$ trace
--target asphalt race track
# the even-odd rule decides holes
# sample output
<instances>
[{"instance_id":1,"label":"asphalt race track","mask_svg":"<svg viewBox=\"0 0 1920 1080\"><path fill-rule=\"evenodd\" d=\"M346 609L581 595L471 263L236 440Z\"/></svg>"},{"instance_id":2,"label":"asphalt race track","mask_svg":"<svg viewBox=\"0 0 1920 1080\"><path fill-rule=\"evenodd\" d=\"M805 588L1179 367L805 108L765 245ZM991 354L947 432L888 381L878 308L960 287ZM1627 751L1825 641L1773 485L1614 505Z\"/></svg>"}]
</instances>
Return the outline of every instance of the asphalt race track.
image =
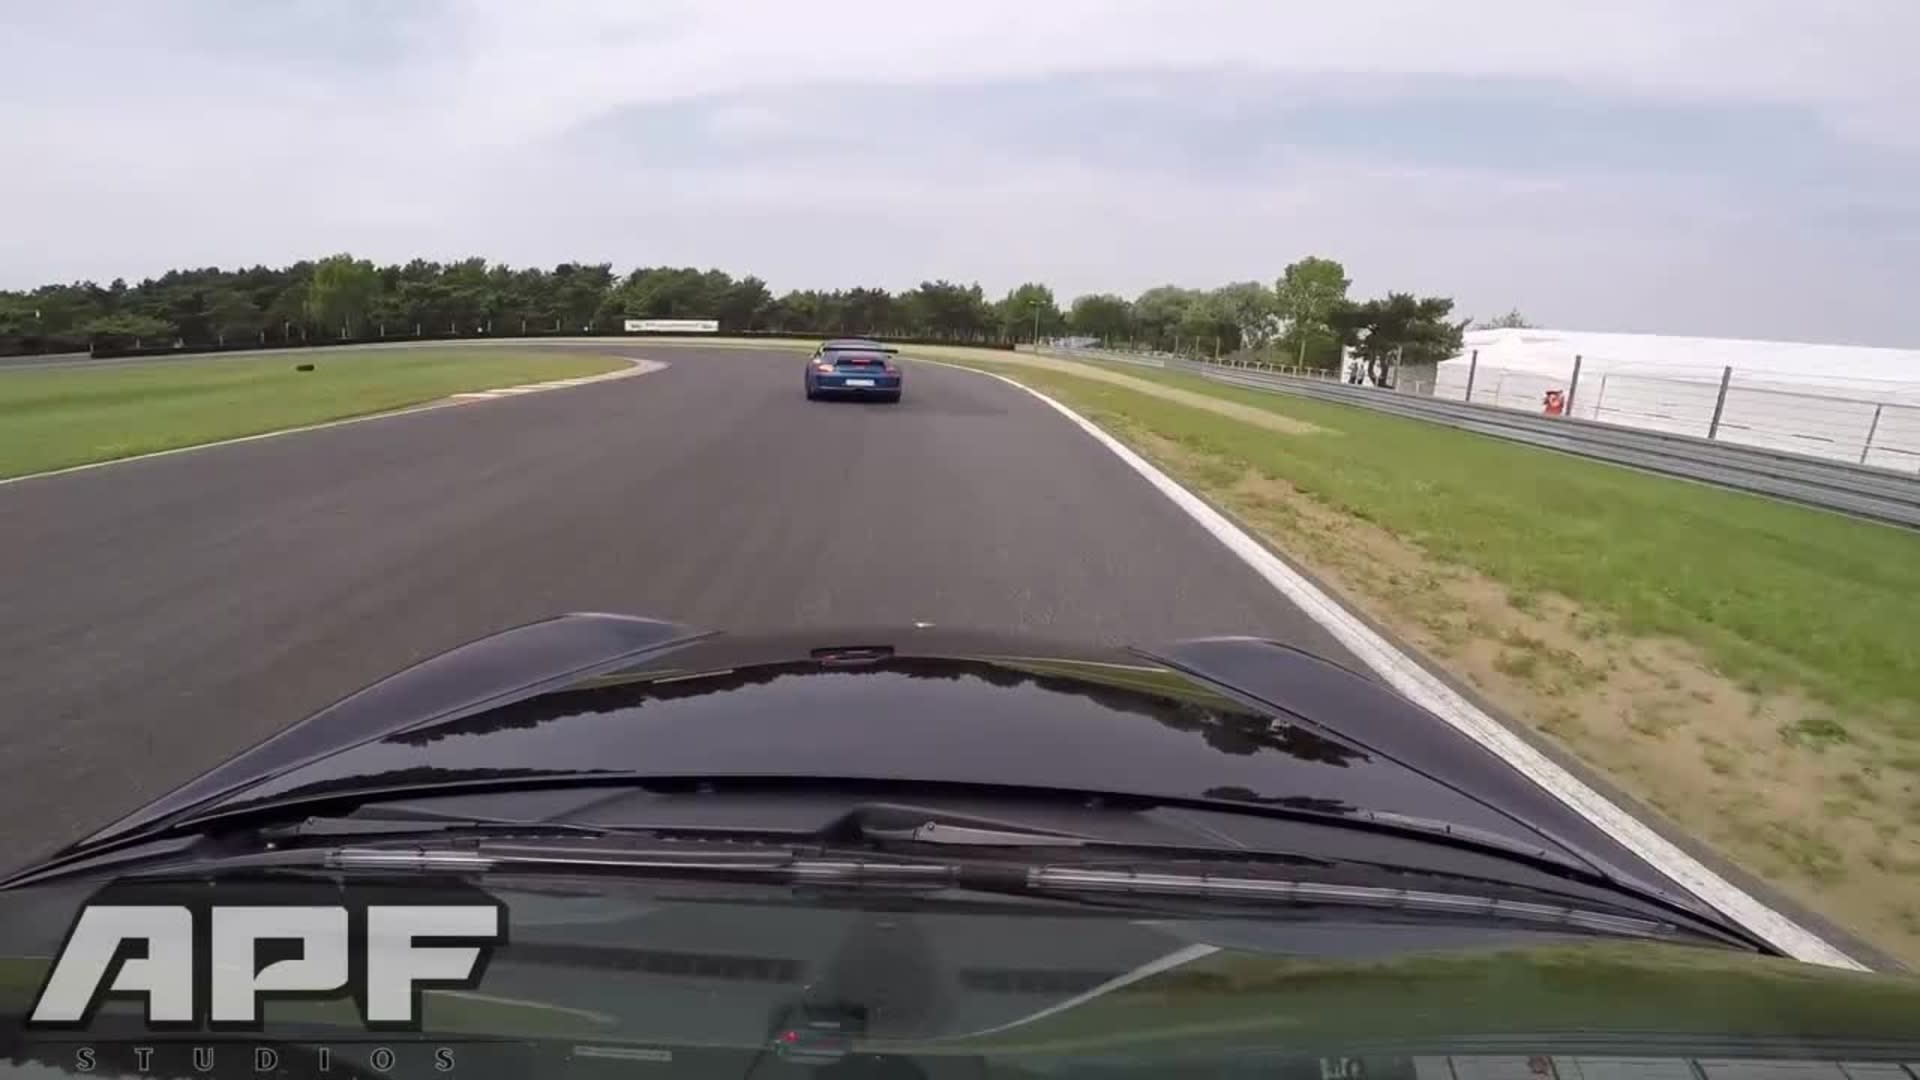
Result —
<instances>
[{"instance_id":1,"label":"asphalt race track","mask_svg":"<svg viewBox=\"0 0 1920 1080\"><path fill-rule=\"evenodd\" d=\"M1202 634L1257 633L1345 659L1329 637L1107 450L1026 393L979 374L914 364L900 405L804 401L798 353L603 345L671 365L638 377L366 422L0 485L0 866L8 867L81 835L343 695L426 656L499 629L569 610L619 611L732 629L924 621L1120 643Z\"/></svg>"}]
</instances>

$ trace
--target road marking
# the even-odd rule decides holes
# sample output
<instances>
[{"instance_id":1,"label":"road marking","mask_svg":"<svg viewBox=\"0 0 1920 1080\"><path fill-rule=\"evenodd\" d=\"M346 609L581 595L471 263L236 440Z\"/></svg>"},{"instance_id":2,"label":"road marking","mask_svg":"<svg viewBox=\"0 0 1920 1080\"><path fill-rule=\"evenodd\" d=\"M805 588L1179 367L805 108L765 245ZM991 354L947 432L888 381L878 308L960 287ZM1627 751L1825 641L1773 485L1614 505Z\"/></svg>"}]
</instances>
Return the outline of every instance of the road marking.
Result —
<instances>
[{"instance_id":1,"label":"road marking","mask_svg":"<svg viewBox=\"0 0 1920 1080\"><path fill-rule=\"evenodd\" d=\"M664 1049L612 1046L575 1045L572 1049L574 1056L617 1060L640 1061L652 1063L671 1063L673 1059L672 1051Z\"/></svg>"},{"instance_id":2,"label":"road marking","mask_svg":"<svg viewBox=\"0 0 1920 1080\"><path fill-rule=\"evenodd\" d=\"M1385 639L1218 511L1114 437L1055 399L1006 376L938 361L917 360L992 377L1024 391L1062 414L1126 463L1301 610L1381 676L1393 688L1493 752L1683 888L1798 961L1862 971L1870 969L1804 927L1734 885L1553 761Z\"/></svg>"},{"instance_id":3,"label":"road marking","mask_svg":"<svg viewBox=\"0 0 1920 1080\"><path fill-rule=\"evenodd\" d=\"M1087 1002L1161 973L1218 953L1219 949L1212 945L1197 944L1188 946L1158 958L1073 997L1011 1021L995 1026L944 1037L936 1041L962 1040L1005 1032L1083 1005Z\"/></svg>"},{"instance_id":4,"label":"road marking","mask_svg":"<svg viewBox=\"0 0 1920 1080\"><path fill-rule=\"evenodd\" d=\"M42 479L129 463L365 422L392 418L464 405L491 398L501 393L514 394L541 389L551 389L646 374L667 367L663 362L627 357L609 357L628 361L629 367L598 375L551 383L504 388L500 390L456 393L442 399L388 411L326 421L305 425L59 468L40 472L0 478L0 486L30 480Z\"/></svg>"},{"instance_id":5,"label":"road marking","mask_svg":"<svg viewBox=\"0 0 1920 1080\"><path fill-rule=\"evenodd\" d=\"M551 388L531 385L516 387L508 387L479 391L457 393L451 396L457 400L473 400L493 398L539 392Z\"/></svg>"},{"instance_id":6,"label":"road marking","mask_svg":"<svg viewBox=\"0 0 1920 1080\"><path fill-rule=\"evenodd\" d=\"M440 996L516 1008L573 1015L603 1025L613 1025L616 1019L608 1014L595 1011L524 999L505 997L466 990L439 988L427 988L423 992Z\"/></svg>"}]
</instances>

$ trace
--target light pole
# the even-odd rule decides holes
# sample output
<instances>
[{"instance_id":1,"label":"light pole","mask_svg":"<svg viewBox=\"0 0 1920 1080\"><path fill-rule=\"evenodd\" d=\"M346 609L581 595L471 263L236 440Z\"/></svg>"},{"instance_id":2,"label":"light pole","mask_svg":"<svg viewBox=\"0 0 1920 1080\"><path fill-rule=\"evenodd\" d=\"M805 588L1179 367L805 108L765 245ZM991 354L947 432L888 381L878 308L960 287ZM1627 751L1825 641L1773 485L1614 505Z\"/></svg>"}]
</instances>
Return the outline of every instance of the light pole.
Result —
<instances>
[{"instance_id":1,"label":"light pole","mask_svg":"<svg viewBox=\"0 0 1920 1080\"><path fill-rule=\"evenodd\" d=\"M1042 301L1036 298L1030 300L1030 306L1033 311L1033 344L1037 347L1039 340L1039 329Z\"/></svg>"}]
</instances>

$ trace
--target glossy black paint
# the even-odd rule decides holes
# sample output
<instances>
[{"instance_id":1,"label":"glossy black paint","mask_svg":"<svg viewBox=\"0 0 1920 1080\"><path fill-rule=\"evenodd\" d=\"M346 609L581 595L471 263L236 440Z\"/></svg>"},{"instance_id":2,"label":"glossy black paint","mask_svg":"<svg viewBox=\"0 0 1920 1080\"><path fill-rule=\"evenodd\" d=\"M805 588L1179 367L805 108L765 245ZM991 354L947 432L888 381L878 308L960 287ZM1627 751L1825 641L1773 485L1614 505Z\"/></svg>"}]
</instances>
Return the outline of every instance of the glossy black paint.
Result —
<instances>
[{"instance_id":1,"label":"glossy black paint","mask_svg":"<svg viewBox=\"0 0 1920 1080\"><path fill-rule=\"evenodd\" d=\"M608 665L625 665L654 651L710 634L672 623L624 615L580 613L552 618L492 635L423 661L358 692L232 758L199 777L81 841L81 846L104 842L238 790L262 777L325 757L382 734L450 714L494 707L544 689L561 687Z\"/></svg>"},{"instance_id":2,"label":"glossy black paint","mask_svg":"<svg viewBox=\"0 0 1920 1080\"><path fill-rule=\"evenodd\" d=\"M1326 659L1282 643L1245 637L1186 640L1160 648L1139 650L1140 655L1259 703L1275 716L1289 716L1318 727L1344 742L1390 760L1443 786L1503 810L1533 831L1558 838L1563 845L1581 850L1588 861L1605 864L1611 873L1633 877L1648 885L1659 885L1660 875L1639 868L1639 862L1584 817L1542 789L1484 745L1462 735L1448 723L1379 682Z\"/></svg>"},{"instance_id":3,"label":"glossy black paint","mask_svg":"<svg viewBox=\"0 0 1920 1080\"><path fill-rule=\"evenodd\" d=\"M559 617L483 639L374 684L83 841L96 846L152 829L286 802L443 792L583 779L822 778L1056 789L1248 805L1341 817L1384 815L1435 821L1660 888L1662 879L1550 795L1438 719L1365 677L1276 643L1237 638L1188 641L1149 651L1098 649L1021 637L920 628L754 635L717 634L648 619L592 614Z\"/></svg>"}]
</instances>

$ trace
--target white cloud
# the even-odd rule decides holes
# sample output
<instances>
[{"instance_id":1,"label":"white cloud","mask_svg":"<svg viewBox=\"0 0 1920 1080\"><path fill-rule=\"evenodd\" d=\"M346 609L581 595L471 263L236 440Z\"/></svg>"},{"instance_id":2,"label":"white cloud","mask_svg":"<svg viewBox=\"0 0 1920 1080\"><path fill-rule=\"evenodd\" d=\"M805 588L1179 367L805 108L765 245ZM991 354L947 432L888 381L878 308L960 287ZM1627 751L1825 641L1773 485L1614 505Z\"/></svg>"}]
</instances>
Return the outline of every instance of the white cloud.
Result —
<instances>
[{"instance_id":1,"label":"white cloud","mask_svg":"<svg viewBox=\"0 0 1920 1080\"><path fill-rule=\"evenodd\" d=\"M1920 340L1920 317L1887 283L1920 270L1915 191L1920 189L1920 78L1907 54L1920 35L1920 6L1897 0L1598 0L1576 2L1357 0L1308 8L1262 0L979 0L944 6L863 0L648 0L251 3L10 5L8 66L0 69L0 128L18 152L0 174L0 200L23 211L0 230L0 287L75 277L135 277L180 265L276 262L346 249L378 259L476 254L522 262L692 263L763 274L779 287L974 277L997 289L1034 276L1070 292L1267 277L1307 250L1345 257L1362 289L1413 288L1456 294L1464 310L1522 309L1586 326ZM1100 150L1069 129L1046 154L946 136L889 153L890 132L852 117L810 115L805 87L854 86L876 103L915 85L971 86L1078 73L1108 76L1097 90L1162 111L1173 101L1210 125L1287 85L1306 102L1407 99L1444 80L1528 80L1651 105L1754 104L1812 117L1832 144L1782 143L1783 165L1851 143L1882 175L1850 174L1793 192L1690 175L1534 169L1524 176L1420 159L1396 132L1360 132L1340 149L1307 145L1232 167L1186 164L1149 140L1131 168L1106 151L1153 132L1105 131ZM683 113L689 126L610 153L571 141L622 107L723 97L721 106ZM772 153L796 134L831 134L851 148L834 162ZM705 133L733 156L687 163L671 139ZM1181 72L1218 73L1201 93Z\"/></svg>"},{"instance_id":2,"label":"white cloud","mask_svg":"<svg viewBox=\"0 0 1920 1080\"><path fill-rule=\"evenodd\" d=\"M794 5L730 0L635 4L619 0L531 6L507 0L468 0L453 7L463 18L456 53L470 74L465 101L485 101L487 114L535 124L554 115L707 93L823 81L874 83L963 81L1117 69L1246 69L1311 75L1516 77L1547 79L1662 96L1810 104L1853 131L1908 137L1889 101L1914 105L1920 86L1909 45L1920 38L1920 8L1894 0L1690 0L1594 0L1582 3L1494 0L1435 5L1424 0L1352 0L1308 9L1261 0L985 0L949 5L900 4L891 0L826 0Z\"/></svg>"}]
</instances>

